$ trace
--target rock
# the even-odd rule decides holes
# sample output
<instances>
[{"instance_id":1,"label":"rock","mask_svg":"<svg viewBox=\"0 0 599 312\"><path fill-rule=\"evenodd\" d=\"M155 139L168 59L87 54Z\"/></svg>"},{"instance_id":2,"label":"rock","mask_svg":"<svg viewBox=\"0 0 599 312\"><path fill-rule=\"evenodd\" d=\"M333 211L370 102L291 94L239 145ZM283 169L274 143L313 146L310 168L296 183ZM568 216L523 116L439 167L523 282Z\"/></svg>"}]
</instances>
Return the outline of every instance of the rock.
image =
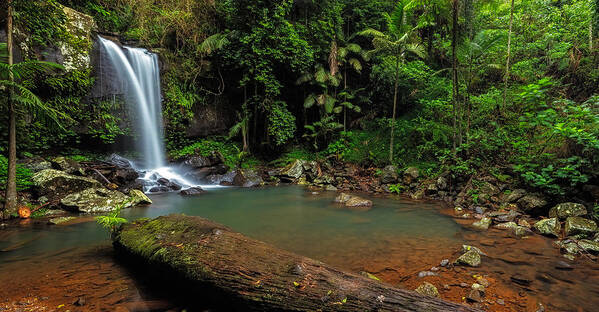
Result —
<instances>
[{"instance_id":1,"label":"rock","mask_svg":"<svg viewBox=\"0 0 599 312\"><path fill-rule=\"evenodd\" d=\"M363 271L359 273L361 274L361 275L374 280L380 281L380 279L374 275L368 272Z\"/></svg>"},{"instance_id":2,"label":"rock","mask_svg":"<svg viewBox=\"0 0 599 312\"><path fill-rule=\"evenodd\" d=\"M403 173L403 179L405 184L410 184L416 181L419 177L419 169L415 167L408 167Z\"/></svg>"},{"instance_id":3,"label":"rock","mask_svg":"<svg viewBox=\"0 0 599 312\"><path fill-rule=\"evenodd\" d=\"M294 162L285 167L281 169L277 175L281 177L284 177L294 179L299 179L304 173L304 164L307 163L303 160L297 159Z\"/></svg>"},{"instance_id":4,"label":"rock","mask_svg":"<svg viewBox=\"0 0 599 312\"><path fill-rule=\"evenodd\" d=\"M430 271L422 271L418 273L418 277L421 278L429 276L437 276L438 274L434 272Z\"/></svg>"},{"instance_id":5,"label":"rock","mask_svg":"<svg viewBox=\"0 0 599 312\"><path fill-rule=\"evenodd\" d=\"M567 253L569 254L564 254L563 257L571 261L574 261L576 257L574 254L573 254Z\"/></svg>"},{"instance_id":6,"label":"rock","mask_svg":"<svg viewBox=\"0 0 599 312\"><path fill-rule=\"evenodd\" d=\"M109 161L109 162L121 168L130 168L132 167L132 163L127 159L117 154L114 154L114 153L110 156Z\"/></svg>"},{"instance_id":7,"label":"rock","mask_svg":"<svg viewBox=\"0 0 599 312\"><path fill-rule=\"evenodd\" d=\"M436 181L436 185L439 190L446 190L448 186L448 183L446 178L442 176L439 176Z\"/></svg>"},{"instance_id":8,"label":"rock","mask_svg":"<svg viewBox=\"0 0 599 312\"><path fill-rule=\"evenodd\" d=\"M176 182L175 181L171 181L165 186L170 190L174 191L178 191L182 189L182 186Z\"/></svg>"},{"instance_id":9,"label":"rock","mask_svg":"<svg viewBox=\"0 0 599 312\"><path fill-rule=\"evenodd\" d=\"M151 188L150 188L149 192L151 193L168 192L171 190L166 186L156 186Z\"/></svg>"},{"instance_id":10,"label":"rock","mask_svg":"<svg viewBox=\"0 0 599 312\"><path fill-rule=\"evenodd\" d=\"M566 236L570 236L580 234L587 236L592 234L597 231L597 226L595 222L591 220L586 219L579 217L567 217L565 224L565 228L564 226Z\"/></svg>"},{"instance_id":11,"label":"rock","mask_svg":"<svg viewBox=\"0 0 599 312\"><path fill-rule=\"evenodd\" d=\"M71 221L76 219L76 217L70 216L63 216L65 217L60 217L52 218L48 220L48 224L57 225Z\"/></svg>"},{"instance_id":12,"label":"rock","mask_svg":"<svg viewBox=\"0 0 599 312\"><path fill-rule=\"evenodd\" d=\"M462 252L465 253L469 251L474 251L480 255L482 255L486 256L486 253L485 253L478 248L474 246L466 245L462 245Z\"/></svg>"},{"instance_id":13,"label":"rock","mask_svg":"<svg viewBox=\"0 0 599 312\"><path fill-rule=\"evenodd\" d=\"M514 190L505 196L505 201L509 203L513 203L517 201L523 197L526 193L527 192L523 189L516 189Z\"/></svg>"},{"instance_id":14,"label":"rock","mask_svg":"<svg viewBox=\"0 0 599 312\"><path fill-rule=\"evenodd\" d=\"M529 228L522 226L517 226L511 229L512 234L516 236L517 237L521 238L528 235L532 234L532 232Z\"/></svg>"},{"instance_id":15,"label":"rock","mask_svg":"<svg viewBox=\"0 0 599 312\"><path fill-rule=\"evenodd\" d=\"M337 187L336 187L332 185L327 185L325 188L326 191L336 191L338 190Z\"/></svg>"},{"instance_id":16,"label":"rock","mask_svg":"<svg viewBox=\"0 0 599 312\"><path fill-rule=\"evenodd\" d=\"M79 192L71 194L65 197L60 201L62 205L71 210L88 213L110 212L120 206L124 207L124 208L132 206L131 198L118 191L110 190L102 188L89 188Z\"/></svg>"},{"instance_id":17,"label":"rock","mask_svg":"<svg viewBox=\"0 0 599 312\"><path fill-rule=\"evenodd\" d=\"M546 200L539 194L527 194L519 199L517 202L522 210L523 211L529 213L543 208L548 204Z\"/></svg>"},{"instance_id":18,"label":"rock","mask_svg":"<svg viewBox=\"0 0 599 312\"><path fill-rule=\"evenodd\" d=\"M180 195L185 196L195 196L200 195L206 193L206 191L201 188L202 187L196 186L186 189L185 189L179 192Z\"/></svg>"},{"instance_id":19,"label":"rock","mask_svg":"<svg viewBox=\"0 0 599 312\"><path fill-rule=\"evenodd\" d=\"M132 202L131 202L133 206L141 204L151 204L153 203L151 199L145 194L141 191L136 189L134 189L129 192L129 196L131 197Z\"/></svg>"},{"instance_id":20,"label":"rock","mask_svg":"<svg viewBox=\"0 0 599 312\"><path fill-rule=\"evenodd\" d=\"M476 206L474 209L477 214L481 214L481 215L485 213L486 209L486 208L480 206Z\"/></svg>"},{"instance_id":21,"label":"rock","mask_svg":"<svg viewBox=\"0 0 599 312\"><path fill-rule=\"evenodd\" d=\"M538 232L543 235L547 235L551 236L559 237L559 236L561 232L561 225L558 219L556 218L550 218L548 219L544 219L537 222L533 225L534 229Z\"/></svg>"},{"instance_id":22,"label":"rock","mask_svg":"<svg viewBox=\"0 0 599 312\"><path fill-rule=\"evenodd\" d=\"M395 183L399 181L399 175L396 167L392 165L388 165L382 169L380 180L381 184L391 184Z\"/></svg>"},{"instance_id":23,"label":"rock","mask_svg":"<svg viewBox=\"0 0 599 312\"><path fill-rule=\"evenodd\" d=\"M556 269L561 270L572 270L574 269L573 266L566 262L562 260L559 260L554 266Z\"/></svg>"},{"instance_id":24,"label":"rock","mask_svg":"<svg viewBox=\"0 0 599 312\"><path fill-rule=\"evenodd\" d=\"M77 161L63 157L57 157L51 160L52 166L55 169L65 172L69 174L80 174L82 175L84 173L80 165Z\"/></svg>"},{"instance_id":25,"label":"rock","mask_svg":"<svg viewBox=\"0 0 599 312\"><path fill-rule=\"evenodd\" d=\"M344 193L340 193L334 200L336 203L340 203L347 207L371 207L372 205L372 201L357 196Z\"/></svg>"},{"instance_id":26,"label":"rock","mask_svg":"<svg viewBox=\"0 0 599 312\"><path fill-rule=\"evenodd\" d=\"M447 266L449 264L449 260L448 259L444 259L440 262L440 266L443 267Z\"/></svg>"},{"instance_id":27,"label":"rock","mask_svg":"<svg viewBox=\"0 0 599 312\"><path fill-rule=\"evenodd\" d=\"M33 175L32 179L38 195L44 196L50 201L59 199L67 195L85 190L89 188L98 188L102 186L98 181L90 178L71 175L64 172L52 169L45 169Z\"/></svg>"},{"instance_id":28,"label":"rock","mask_svg":"<svg viewBox=\"0 0 599 312\"><path fill-rule=\"evenodd\" d=\"M248 169L239 169L233 180L233 184L236 186L249 187L254 187L262 185L264 182L260 176L254 170Z\"/></svg>"},{"instance_id":29,"label":"rock","mask_svg":"<svg viewBox=\"0 0 599 312\"><path fill-rule=\"evenodd\" d=\"M498 213L492 218L498 222L510 222L515 220L520 214L517 212L513 210L512 210L508 212L496 212L494 213ZM488 215L491 216L491 214Z\"/></svg>"},{"instance_id":30,"label":"rock","mask_svg":"<svg viewBox=\"0 0 599 312\"><path fill-rule=\"evenodd\" d=\"M478 278L477 276L477 283L481 285L486 288L487 287L489 287L490 283L487 279L484 278L479 276Z\"/></svg>"},{"instance_id":31,"label":"rock","mask_svg":"<svg viewBox=\"0 0 599 312\"><path fill-rule=\"evenodd\" d=\"M467 298L468 301L475 302L481 302L483 301L482 296L483 298L483 294L478 290L472 289L468 295Z\"/></svg>"},{"instance_id":32,"label":"rock","mask_svg":"<svg viewBox=\"0 0 599 312\"><path fill-rule=\"evenodd\" d=\"M549 216L553 218L559 218L561 221L569 217L583 216L587 214L587 211L584 205L576 203L568 202L566 203L562 203L557 205L550 209Z\"/></svg>"},{"instance_id":33,"label":"rock","mask_svg":"<svg viewBox=\"0 0 599 312\"><path fill-rule=\"evenodd\" d=\"M500 193L500 189L496 186L493 184L489 182L483 182L483 183L479 188L479 189L482 194L486 194L490 196L492 196L496 195Z\"/></svg>"},{"instance_id":34,"label":"rock","mask_svg":"<svg viewBox=\"0 0 599 312\"><path fill-rule=\"evenodd\" d=\"M32 171L34 172L38 172L47 169L51 169L52 167L52 163L48 161L42 160L38 161L33 161L26 164L24 165Z\"/></svg>"},{"instance_id":35,"label":"rock","mask_svg":"<svg viewBox=\"0 0 599 312\"><path fill-rule=\"evenodd\" d=\"M591 240L585 239L581 239L583 240L578 241L578 246L586 251L594 253L599 253L599 242L596 242Z\"/></svg>"},{"instance_id":36,"label":"rock","mask_svg":"<svg viewBox=\"0 0 599 312\"><path fill-rule=\"evenodd\" d=\"M506 302L502 299L498 299L497 298L496 303L500 305L504 305L505 303Z\"/></svg>"},{"instance_id":37,"label":"rock","mask_svg":"<svg viewBox=\"0 0 599 312\"><path fill-rule=\"evenodd\" d=\"M518 226L515 222L511 222L511 221L509 222L501 223L494 226L495 228L507 230L512 230Z\"/></svg>"},{"instance_id":38,"label":"rock","mask_svg":"<svg viewBox=\"0 0 599 312\"><path fill-rule=\"evenodd\" d=\"M484 217L478 221L475 222L471 225L475 228L479 230L487 230L491 224L492 220L491 219L487 217Z\"/></svg>"},{"instance_id":39,"label":"rock","mask_svg":"<svg viewBox=\"0 0 599 312\"><path fill-rule=\"evenodd\" d=\"M207 181L211 184L218 185L226 184L228 185L232 185L233 183L234 178L237 174L235 170L234 170L221 175L211 175L207 177Z\"/></svg>"},{"instance_id":40,"label":"rock","mask_svg":"<svg viewBox=\"0 0 599 312\"><path fill-rule=\"evenodd\" d=\"M480 265L481 263L481 257L479 253L473 250L470 250L462 255L456 260L456 264L465 265L467 265L472 267L476 267Z\"/></svg>"},{"instance_id":41,"label":"rock","mask_svg":"<svg viewBox=\"0 0 599 312\"><path fill-rule=\"evenodd\" d=\"M510 280L515 283L524 286L528 286L532 283L532 279L523 275L519 274L515 274L510 277Z\"/></svg>"},{"instance_id":42,"label":"rock","mask_svg":"<svg viewBox=\"0 0 599 312\"><path fill-rule=\"evenodd\" d=\"M434 183L432 183L428 185L425 191L425 194L428 195L432 195L437 193L438 191L437 185Z\"/></svg>"},{"instance_id":43,"label":"rock","mask_svg":"<svg viewBox=\"0 0 599 312\"><path fill-rule=\"evenodd\" d=\"M471 285L471 289L480 291L481 293L485 293L485 286L482 285L477 283L474 283Z\"/></svg>"},{"instance_id":44,"label":"rock","mask_svg":"<svg viewBox=\"0 0 599 312\"><path fill-rule=\"evenodd\" d=\"M562 241L558 241L554 242L555 245L564 250L569 254L575 254L579 252L581 250L579 246L574 242L570 240L566 240Z\"/></svg>"},{"instance_id":45,"label":"rock","mask_svg":"<svg viewBox=\"0 0 599 312\"><path fill-rule=\"evenodd\" d=\"M419 286L415 289L415 292L425 296L435 297L439 297L439 293L436 287L430 283L426 282L425 282Z\"/></svg>"},{"instance_id":46,"label":"rock","mask_svg":"<svg viewBox=\"0 0 599 312\"><path fill-rule=\"evenodd\" d=\"M157 180L157 183L164 186L168 186L170 184L170 180L167 179L163 177L162 177Z\"/></svg>"}]
</instances>

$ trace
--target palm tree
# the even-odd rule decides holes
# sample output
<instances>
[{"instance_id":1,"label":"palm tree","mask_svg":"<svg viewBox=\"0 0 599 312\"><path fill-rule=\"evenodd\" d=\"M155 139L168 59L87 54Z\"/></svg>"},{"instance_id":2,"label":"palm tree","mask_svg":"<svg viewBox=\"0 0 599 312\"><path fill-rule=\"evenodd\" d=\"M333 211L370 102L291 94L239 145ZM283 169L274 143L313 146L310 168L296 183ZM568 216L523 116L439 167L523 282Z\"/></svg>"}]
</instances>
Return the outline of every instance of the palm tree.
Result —
<instances>
[{"instance_id":1,"label":"palm tree","mask_svg":"<svg viewBox=\"0 0 599 312\"><path fill-rule=\"evenodd\" d=\"M358 58L364 56L362 48L358 44L350 42L356 35L352 35L346 40L344 45L337 48L337 58L338 65L344 70L343 76L344 90L338 95L343 97L343 102L340 104L343 108L343 130L347 132L347 110L350 109L359 112L360 108L350 102L351 98L348 96L352 94L348 87L348 69L352 69L358 73L361 73L362 68L362 64Z\"/></svg>"},{"instance_id":2,"label":"palm tree","mask_svg":"<svg viewBox=\"0 0 599 312\"><path fill-rule=\"evenodd\" d=\"M389 162L391 163L393 159L394 128L395 124L399 81L400 67L405 60L406 54L411 53L421 58L425 57L424 49L419 45L417 36L413 36L415 28L407 23L407 19L408 9L413 6L412 0L400 0L391 14L385 14L387 21L387 33L378 30L368 29L360 32L360 35L373 37L372 42L375 50L368 51L367 56L380 53L388 53L395 57L395 73L393 106L391 132L389 154Z\"/></svg>"},{"instance_id":3,"label":"palm tree","mask_svg":"<svg viewBox=\"0 0 599 312\"><path fill-rule=\"evenodd\" d=\"M32 92L29 89L19 82L26 77L30 77L34 74L54 68L63 68L60 65L48 62L32 61L26 61L14 64L13 62L12 41L12 14L11 1L9 1L7 24L7 34L8 38L7 43L0 44L0 88L0 93L6 93L5 99L9 118L9 131L8 164L7 180L4 209L0 214L0 218L6 218L17 209L16 166L16 125L17 109L25 110L34 116L59 125L58 121L64 114L46 105Z\"/></svg>"}]
</instances>

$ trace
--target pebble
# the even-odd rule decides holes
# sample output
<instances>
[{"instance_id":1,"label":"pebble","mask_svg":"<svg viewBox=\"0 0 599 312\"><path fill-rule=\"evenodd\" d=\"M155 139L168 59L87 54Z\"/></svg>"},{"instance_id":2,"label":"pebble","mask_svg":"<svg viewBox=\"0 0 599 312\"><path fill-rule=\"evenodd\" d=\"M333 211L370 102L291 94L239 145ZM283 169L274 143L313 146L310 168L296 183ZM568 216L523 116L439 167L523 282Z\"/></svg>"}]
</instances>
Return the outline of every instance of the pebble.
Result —
<instances>
[{"instance_id":1,"label":"pebble","mask_svg":"<svg viewBox=\"0 0 599 312\"><path fill-rule=\"evenodd\" d=\"M444 259L440 262L440 266L443 267L447 266L449 264L449 260L448 259Z\"/></svg>"},{"instance_id":2,"label":"pebble","mask_svg":"<svg viewBox=\"0 0 599 312\"><path fill-rule=\"evenodd\" d=\"M485 287L487 287L491 284L490 283L487 279L480 277L481 278L477 278L477 283Z\"/></svg>"},{"instance_id":3,"label":"pebble","mask_svg":"<svg viewBox=\"0 0 599 312\"><path fill-rule=\"evenodd\" d=\"M573 270L573 266L568 263L562 260L560 260L555 264L555 268L561 270Z\"/></svg>"},{"instance_id":4,"label":"pebble","mask_svg":"<svg viewBox=\"0 0 599 312\"><path fill-rule=\"evenodd\" d=\"M497 298L496 303L500 305L504 305L505 303L503 299L498 299Z\"/></svg>"},{"instance_id":5,"label":"pebble","mask_svg":"<svg viewBox=\"0 0 599 312\"><path fill-rule=\"evenodd\" d=\"M422 271L418 273L418 277L421 278L429 276L437 276L438 274L434 272L428 271Z\"/></svg>"},{"instance_id":6,"label":"pebble","mask_svg":"<svg viewBox=\"0 0 599 312\"><path fill-rule=\"evenodd\" d=\"M468 286L468 284L463 282L461 284L460 282L460 287L465 288L469 287Z\"/></svg>"},{"instance_id":7,"label":"pebble","mask_svg":"<svg viewBox=\"0 0 599 312\"><path fill-rule=\"evenodd\" d=\"M482 302L482 293L478 290L472 289L467 297L467 298L469 301L478 302Z\"/></svg>"},{"instance_id":8,"label":"pebble","mask_svg":"<svg viewBox=\"0 0 599 312\"><path fill-rule=\"evenodd\" d=\"M432 267L430 270L430 271L435 272L439 271L439 268L437 267Z\"/></svg>"}]
</instances>

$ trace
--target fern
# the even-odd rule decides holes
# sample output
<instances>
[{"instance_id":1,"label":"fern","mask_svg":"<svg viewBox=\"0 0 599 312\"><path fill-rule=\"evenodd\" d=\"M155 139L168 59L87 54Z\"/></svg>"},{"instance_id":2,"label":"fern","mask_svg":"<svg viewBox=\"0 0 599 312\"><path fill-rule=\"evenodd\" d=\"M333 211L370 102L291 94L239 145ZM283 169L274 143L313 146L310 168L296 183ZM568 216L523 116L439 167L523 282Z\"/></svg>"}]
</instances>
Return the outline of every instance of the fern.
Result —
<instances>
[{"instance_id":1,"label":"fern","mask_svg":"<svg viewBox=\"0 0 599 312\"><path fill-rule=\"evenodd\" d=\"M115 209L109 215L103 216L99 216L95 218L96 222L103 227L108 230L112 233L116 231L116 230L121 224L128 223L128 220L119 216L122 209L128 205L131 201L131 199L120 204L116 205Z\"/></svg>"}]
</instances>

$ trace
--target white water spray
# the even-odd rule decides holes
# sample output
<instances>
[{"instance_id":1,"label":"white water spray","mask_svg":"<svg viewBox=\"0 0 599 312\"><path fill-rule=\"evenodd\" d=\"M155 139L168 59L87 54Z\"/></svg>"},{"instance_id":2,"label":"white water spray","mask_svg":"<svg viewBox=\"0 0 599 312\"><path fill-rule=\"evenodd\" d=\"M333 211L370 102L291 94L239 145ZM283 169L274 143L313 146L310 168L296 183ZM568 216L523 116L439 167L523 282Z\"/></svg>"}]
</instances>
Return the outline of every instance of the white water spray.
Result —
<instances>
[{"instance_id":1,"label":"white water spray","mask_svg":"<svg viewBox=\"0 0 599 312\"><path fill-rule=\"evenodd\" d=\"M99 41L119 78L125 87L126 102L135 106L137 113L137 129L139 136L138 148L143 158L142 165L138 169L145 172L144 180L146 181L145 192L156 185L159 178L165 178L186 188L195 185L188 181L170 167L166 166L165 149L163 143L160 77L158 59L157 55L144 49L127 47L121 47L109 40L99 37Z\"/></svg>"}]
</instances>

